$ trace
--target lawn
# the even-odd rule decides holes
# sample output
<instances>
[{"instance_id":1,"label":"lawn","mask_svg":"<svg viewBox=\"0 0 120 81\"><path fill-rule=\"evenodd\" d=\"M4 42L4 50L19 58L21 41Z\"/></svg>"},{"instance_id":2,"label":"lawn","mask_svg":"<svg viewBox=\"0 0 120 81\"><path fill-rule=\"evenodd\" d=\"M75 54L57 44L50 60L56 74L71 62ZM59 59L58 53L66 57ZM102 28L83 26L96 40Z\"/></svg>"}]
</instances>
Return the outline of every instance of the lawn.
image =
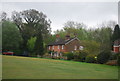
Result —
<instances>
[{"instance_id":1,"label":"lawn","mask_svg":"<svg viewBox=\"0 0 120 81\"><path fill-rule=\"evenodd\" d=\"M3 79L117 79L118 77L118 70L117 66L111 66L99 64L95 64L79 62L72 61L56 60L52 59L36 58L26 57L10 56L5 56L4 54L3 59L3 71L2 69L3 73Z\"/></svg>"}]
</instances>

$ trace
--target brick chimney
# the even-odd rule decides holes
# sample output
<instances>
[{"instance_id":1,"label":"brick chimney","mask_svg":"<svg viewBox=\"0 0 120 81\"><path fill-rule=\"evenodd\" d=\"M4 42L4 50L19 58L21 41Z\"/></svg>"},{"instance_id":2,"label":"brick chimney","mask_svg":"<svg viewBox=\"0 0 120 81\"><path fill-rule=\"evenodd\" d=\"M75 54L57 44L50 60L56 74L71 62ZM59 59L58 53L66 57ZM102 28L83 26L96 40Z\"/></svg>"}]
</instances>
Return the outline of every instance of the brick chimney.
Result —
<instances>
[{"instance_id":1,"label":"brick chimney","mask_svg":"<svg viewBox=\"0 0 120 81\"><path fill-rule=\"evenodd\" d=\"M59 41L60 35L58 34L56 34L56 42Z\"/></svg>"},{"instance_id":2,"label":"brick chimney","mask_svg":"<svg viewBox=\"0 0 120 81\"><path fill-rule=\"evenodd\" d=\"M69 34L65 36L65 40L69 40L70 39L70 35Z\"/></svg>"}]
</instances>

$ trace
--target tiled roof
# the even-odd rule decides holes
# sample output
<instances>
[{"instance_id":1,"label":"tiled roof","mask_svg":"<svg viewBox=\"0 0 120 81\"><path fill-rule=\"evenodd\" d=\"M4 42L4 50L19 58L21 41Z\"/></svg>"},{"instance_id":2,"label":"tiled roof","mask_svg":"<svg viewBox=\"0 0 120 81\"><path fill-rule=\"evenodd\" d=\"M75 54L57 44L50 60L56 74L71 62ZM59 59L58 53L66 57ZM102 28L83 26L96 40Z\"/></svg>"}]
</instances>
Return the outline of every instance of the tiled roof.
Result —
<instances>
[{"instance_id":1,"label":"tiled roof","mask_svg":"<svg viewBox=\"0 0 120 81\"><path fill-rule=\"evenodd\" d=\"M59 39L58 41L54 41L54 42L48 44L48 46L53 45L63 45L70 41L71 40L75 38L76 37L72 38L71 38L67 40L63 39Z\"/></svg>"},{"instance_id":2,"label":"tiled roof","mask_svg":"<svg viewBox=\"0 0 120 81\"><path fill-rule=\"evenodd\" d=\"M120 45L120 39L114 41L114 45Z\"/></svg>"}]
</instances>

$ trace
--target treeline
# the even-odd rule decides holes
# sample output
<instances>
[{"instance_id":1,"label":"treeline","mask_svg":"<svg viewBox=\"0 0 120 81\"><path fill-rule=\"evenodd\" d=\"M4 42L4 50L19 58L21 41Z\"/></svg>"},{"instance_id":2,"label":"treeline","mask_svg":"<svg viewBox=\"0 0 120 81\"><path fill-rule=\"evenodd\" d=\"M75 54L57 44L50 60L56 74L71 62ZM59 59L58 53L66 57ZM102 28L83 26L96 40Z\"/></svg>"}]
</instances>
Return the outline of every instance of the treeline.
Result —
<instances>
[{"instance_id":1,"label":"treeline","mask_svg":"<svg viewBox=\"0 0 120 81\"><path fill-rule=\"evenodd\" d=\"M71 21L69 21L65 23L63 29L55 31L54 33L56 34L50 37L52 38L49 39L54 39L55 41L55 35L58 34L59 34L61 38L64 38L66 34L68 34L72 37L77 36L81 41L86 51L87 51L92 54L97 54L101 51L108 50L106 51L111 51L112 49L112 47L114 40L119 39L119 37L116 38L115 39L116 35L117 34L119 36L120 36L120 34L118 33L115 33L116 31L120 31L119 29L116 30L117 25L115 21L110 21L103 23L99 24L98 27L92 28L87 28L87 26L85 24L77 22ZM115 26L116 24L116 28Z\"/></svg>"},{"instance_id":2,"label":"treeline","mask_svg":"<svg viewBox=\"0 0 120 81\"><path fill-rule=\"evenodd\" d=\"M110 21L99 24L98 27L93 28L89 28L83 23L81 23L73 21L69 21L65 23L63 29L55 31L54 30L54 34L51 34L51 28L50 26L51 22L44 13L38 11L33 9L29 9L31 10L26 10L19 12L14 11L12 14L11 18L8 18L6 13L4 11L1 15L2 31L2 50L9 50L15 52L16 55L22 55L20 54L27 56L38 56L42 57L44 54L48 52L47 49L47 44L54 41L56 38L56 34L59 34L61 38L64 38L66 34L68 34L72 37L77 36L80 40L82 44L84 47L84 51L85 51L90 54L95 55L96 55L103 51L111 51L112 49L113 43L115 40L120 38L120 31L119 27L115 21Z\"/></svg>"},{"instance_id":3,"label":"treeline","mask_svg":"<svg viewBox=\"0 0 120 81\"><path fill-rule=\"evenodd\" d=\"M63 29L55 31L55 35L54 35L48 40L52 39L52 41L55 40L55 36L57 34L59 34L61 38L64 38L66 34L68 34L72 37L77 36L80 40L81 43L84 48L84 50L80 51L76 51L72 53L72 52L63 53L63 57L68 57L65 59L70 60L79 61L83 62L96 63L100 63L102 64L107 62L107 64L114 65L116 65L118 60L118 57L119 53L116 53L112 52L113 50L114 41L120 39L120 29L118 24L114 21L109 21L98 25L98 27L91 29L93 28L89 28L89 30L85 24L72 21L67 21L69 22L65 23ZM108 62L109 60L113 60L109 62Z\"/></svg>"}]
</instances>

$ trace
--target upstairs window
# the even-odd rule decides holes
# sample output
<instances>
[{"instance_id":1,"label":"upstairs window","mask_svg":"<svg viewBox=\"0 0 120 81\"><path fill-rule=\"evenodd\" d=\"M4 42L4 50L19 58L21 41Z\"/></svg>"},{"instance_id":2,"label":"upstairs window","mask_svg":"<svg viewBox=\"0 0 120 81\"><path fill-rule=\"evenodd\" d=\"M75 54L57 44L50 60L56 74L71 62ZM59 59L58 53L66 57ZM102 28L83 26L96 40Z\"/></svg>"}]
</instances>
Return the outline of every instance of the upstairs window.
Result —
<instances>
[{"instance_id":1,"label":"upstairs window","mask_svg":"<svg viewBox=\"0 0 120 81\"><path fill-rule=\"evenodd\" d=\"M49 45L49 49L50 51L50 47Z\"/></svg>"},{"instance_id":2,"label":"upstairs window","mask_svg":"<svg viewBox=\"0 0 120 81\"><path fill-rule=\"evenodd\" d=\"M54 46L52 46L52 49L54 49Z\"/></svg>"},{"instance_id":3,"label":"upstairs window","mask_svg":"<svg viewBox=\"0 0 120 81\"><path fill-rule=\"evenodd\" d=\"M62 49L64 49L64 45L62 45Z\"/></svg>"},{"instance_id":4,"label":"upstairs window","mask_svg":"<svg viewBox=\"0 0 120 81\"><path fill-rule=\"evenodd\" d=\"M58 49L60 49L60 46L58 44Z\"/></svg>"}]
</instances>

